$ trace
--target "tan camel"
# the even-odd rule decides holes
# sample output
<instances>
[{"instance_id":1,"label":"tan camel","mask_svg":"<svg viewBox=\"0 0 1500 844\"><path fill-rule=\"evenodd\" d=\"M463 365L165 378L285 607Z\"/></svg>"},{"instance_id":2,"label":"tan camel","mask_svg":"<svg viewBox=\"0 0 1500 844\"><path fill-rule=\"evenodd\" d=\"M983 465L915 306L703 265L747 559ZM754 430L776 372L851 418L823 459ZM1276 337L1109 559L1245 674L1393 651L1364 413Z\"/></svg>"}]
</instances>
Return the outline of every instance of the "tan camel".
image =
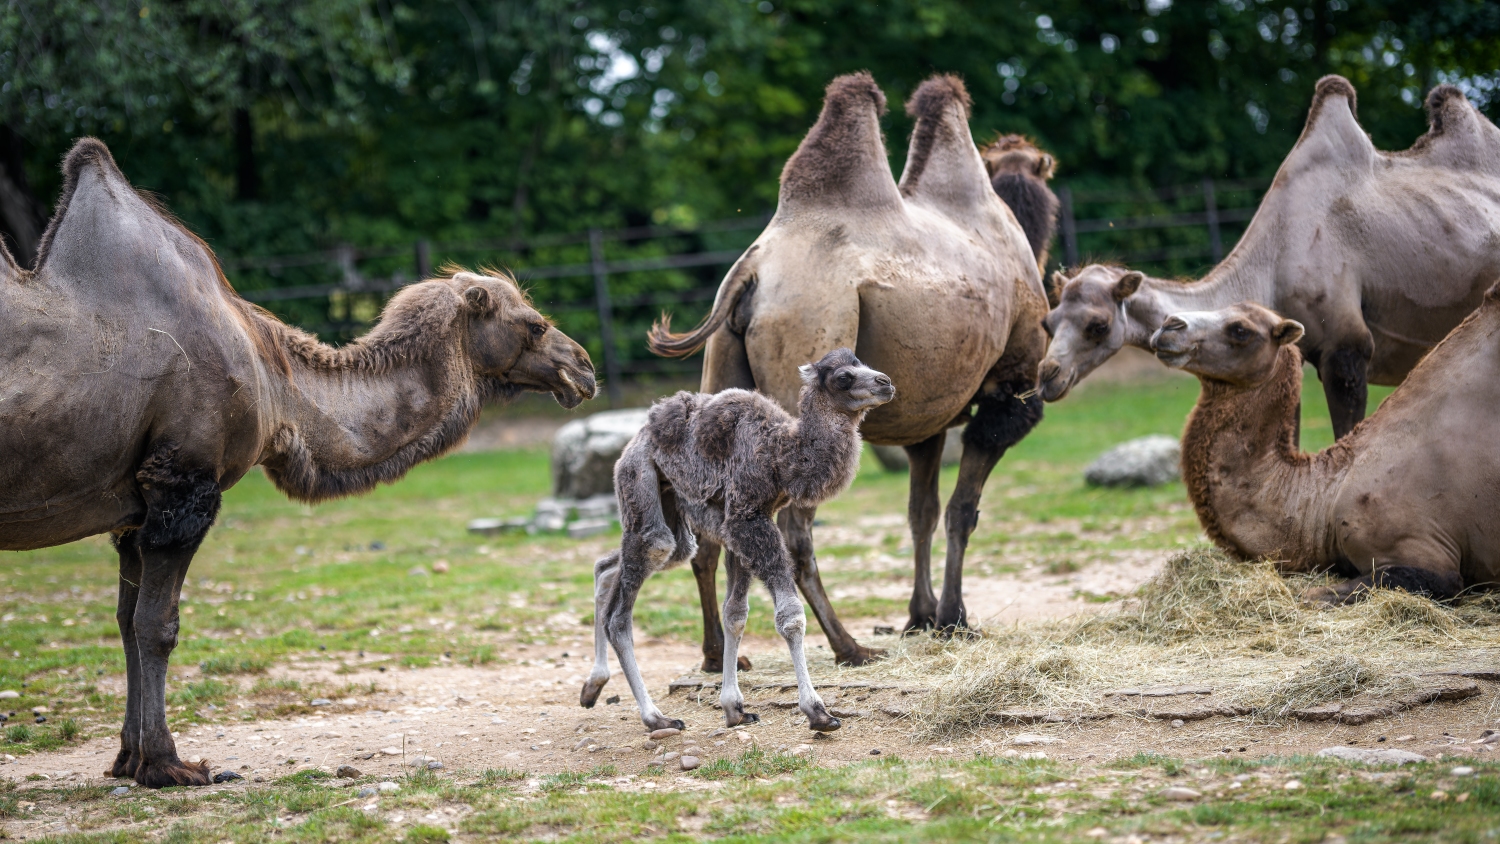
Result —
<instances>
[{"instance_id":1,"label":"tan camel","mask_svg":"<svg viewBox=\"0 0 1500 844\"><path fill-rule=\"evenodd\" d=\"M1034 396L1035 372L1046 342L1039 323L1046 307L1039 272L1022 228L992 188L967 125L970 99L957 77L937 76L922 83L906 106L916 121L900 185L891 176L880 128L886 98L868 73L839 77L829 84L821 116L783 170L778 210L767 228L726 276L710 316L689 334L671 335L665 318L650 335L656 353L683 357L707 345L702 390L711 393L735 387L759 390L796 414L800 363L848 346L869 366L888 374L900 393L894 401L871 412L862 425L863 438L873 443L905 446L911 459L910 518L917 574L908 629L965 627L967 620L960 587L963 558L985 479L1006 449L1023 437L1040 418L1041 402ZM857 644L839 623L821 585L811 538L814 507L791 506L779 518L804 591L840 663L860 665L879 654ZM930 575L931 537L939 515L938 472L946 428L966 423L959 481L947 509L948 548L942 601L934 600ZM720 547L702 538L694 561L705 618L704 666L717 671L722 650L713 579Z\"/></svg>"},{"instance_id":2,"label":"tan camel","mask_svg":"<svg viewBox=\"0 0 1500 844\"><path fill-rule=\"evenodd\" d=\"M1357 599L1374 586L1396 587L1446 600L1466 587L1500 583L1500 528L1495 517L1495 491L1500 485L1500 285L1485 293L1481 305L1413 369L1401 386L1349 434L1317 455L1301 454L1296 445L1303 360L1295 344L1304 331L1300 324L1248 303L1216 311L1181 313L1168 317L1151 342L1161 361L1199 376L1203 391L1184 432L1182 462L1185 482L1206 534L1220 547L1245 559L1274 558L1290 571L1333 569L1352 578L1331 588L1315 589L1305 597L1336 603Z\"/></svg>"},{"instance_id":3,"label":"tan camel","mask_svg":"<svg viewBox=\"0 0 1500 844\"><path fill-rule=\"evenodd\" d=\"M1320 79L1303 133L1281 167L1253 220L1229 256L1201 281L1186 283L1149 278L1118 267L1092 265L1068 279L1055 277L1062 299L1046 320L1053 339L1041 371L1043 397L1052 402L1126 344L1143 348L1167 314L1185 310L1210 310L1247 300L1264 305L1308 327L1300 346L1322 380L1337 437L1346 434L1365 414L1368 383L1397 385L1427 351L1473 310L1500 269L1500 131L1451 86L1436 87L1426 99L1430 130L1406 152L1378 152L1355 119L1355 89L1340 76Z\"/></svg>"},{"instance_id":4,"label":"tan camel","mask_svg":"<svg viewBox=\"0 0 1500 844\"><path fill-rule=\"evenodd\" d=\"M1049 246L1056 229L1059 200L1047 185L1055 173L1056 162L1053 156L1041 150L1025 136L1011 134L1001 136L981 149L981 155L995 191L1013 212L1026 235L1040 270L1045 270Z\"/></svg>"},{"instance_id":5,"label":"tan camel","mask_svg":"<svg viewBox=\"0 0 1500 844\"><path fill-rule=\"evenodd\" d=\"M133 190L102 142L84 138L63 162L65 181L58 208L41 241L35 271L25 271L0 250L0 454L0 549L39 549L102 533L111 533L121 564L118 620L127 661L127 704L119 754L110 772L152 787L207 784L209 767L180 762L165 716L167 662L178 638L178 598L190 561L217 514L222 493L258 463L280 490L300 501L318 501L367 491L456 446L466 436L484 402L526 391L550 391L568 408L595 394L595 377L586 353L536 312L511 280L462 272L409 286L391 300L378 326L366 338L334 350L236 297L206 244Z\"/></svg>"}]
</instances>

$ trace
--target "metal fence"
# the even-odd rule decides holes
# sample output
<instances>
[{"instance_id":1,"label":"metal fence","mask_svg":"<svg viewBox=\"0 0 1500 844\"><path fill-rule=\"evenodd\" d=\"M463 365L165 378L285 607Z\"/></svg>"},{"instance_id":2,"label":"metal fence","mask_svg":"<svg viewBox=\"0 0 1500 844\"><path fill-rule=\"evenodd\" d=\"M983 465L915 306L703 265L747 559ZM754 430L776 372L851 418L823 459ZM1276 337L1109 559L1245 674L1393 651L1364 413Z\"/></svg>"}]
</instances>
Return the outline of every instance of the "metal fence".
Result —
<instances>
[{"instance_id":1,"label":"metal fence","mask_svg":"<svg viewBox=\"0 0 1500 844\"><path fill-rule=\"evenodd\" d=\"M722 275L770 219L763 215L714 222L687 228L648 226L486 241L452 242L417 241L406 247L348 247L297 255L240 257L225 260L225 268L245 299L267 306L284 318L331 339L348 339L366 330L389 295L406 284L432 275L435 257L472 266L487 263L507 267L531 292L538 305L601 363L610 405L618 405L622 381L656 377L692 378L700 368L699 360L671 361L653 358L645 348L644 330L663 308L672 311L679 325L693 324L708 311ZM1073 268L1085 260L1114 260L1157 273L1193 273L1222 258L1253 214L1266 182L1204 182L1200 184L1136 191L1059 188L1061 253L1053 261ZM1222 208L1225 196L1235 203Z\"/></svg>"}]
</instances>

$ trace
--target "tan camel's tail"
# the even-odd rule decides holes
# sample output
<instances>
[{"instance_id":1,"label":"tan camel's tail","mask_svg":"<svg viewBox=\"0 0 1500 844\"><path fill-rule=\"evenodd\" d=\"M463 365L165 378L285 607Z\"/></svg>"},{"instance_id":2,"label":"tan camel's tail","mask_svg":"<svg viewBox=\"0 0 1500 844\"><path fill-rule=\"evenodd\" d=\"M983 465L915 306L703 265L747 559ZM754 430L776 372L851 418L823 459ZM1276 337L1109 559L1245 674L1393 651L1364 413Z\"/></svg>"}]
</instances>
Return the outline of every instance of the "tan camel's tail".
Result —
<instances>
[{"instance_id":1,"label":"tan camel's tail","mask_svg":"<svg viewBox=\"0 0 1500 844\"><path fill-rule=\"evenodd\" d=\"M658 356L677 358L686 357L699 351L706 343L709 337L725 323L742 295L749 287L755 276L753 259L759 247L755 244L736 262L721 285L712 312L696 327L687 333L675 334L670 331L671 315L665 310L649 331L647 340L649 349Z\"/></svg>"}]
</instances>

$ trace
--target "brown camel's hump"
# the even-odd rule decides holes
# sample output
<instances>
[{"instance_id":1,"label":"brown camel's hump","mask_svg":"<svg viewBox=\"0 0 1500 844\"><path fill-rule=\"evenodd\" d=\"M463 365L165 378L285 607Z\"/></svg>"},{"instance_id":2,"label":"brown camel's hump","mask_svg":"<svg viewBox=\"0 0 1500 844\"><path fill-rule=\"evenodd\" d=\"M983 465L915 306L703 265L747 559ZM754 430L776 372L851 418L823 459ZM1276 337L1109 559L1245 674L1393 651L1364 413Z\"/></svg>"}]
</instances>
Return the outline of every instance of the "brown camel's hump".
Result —
<instances>
[{"instance_id":1,"label":"brown camel's hump","mask_svg":"<svg viewBox=\"0 0 1500 844\"><path fill-rule=\"evenodd\" d=\"M1392 155L1401 156L1424 156L1441 166L1500 173L1500 132L1484 115L1474 108L1460 89L1451 85L1440 85L1430 91L1424 103L1430 128L1408 150Z\"/></svg>"},{"instance_id":2,"label":"brown camel's hump","mask_svg":"<svg viewBox=\"0 0 1500 844\"><path fill-rule=\"evenodd\" d=\"M803 204L823 204L843 206L899 205L900 198L889 170L879 124L887 106L884 94L868 71L837 77L827 86L824 104L817 121L785 166L781 175L780 206L791 209Z\"/></svg>"}]
</instances>

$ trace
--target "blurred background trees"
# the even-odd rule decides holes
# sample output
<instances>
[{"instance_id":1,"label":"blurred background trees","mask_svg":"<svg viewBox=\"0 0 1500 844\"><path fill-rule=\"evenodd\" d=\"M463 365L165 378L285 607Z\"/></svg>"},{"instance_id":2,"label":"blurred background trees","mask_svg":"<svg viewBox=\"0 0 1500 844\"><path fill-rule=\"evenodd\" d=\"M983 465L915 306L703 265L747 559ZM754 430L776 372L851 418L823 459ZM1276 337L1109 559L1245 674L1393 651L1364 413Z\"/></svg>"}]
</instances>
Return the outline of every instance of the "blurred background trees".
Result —
<instances>
[{"instance_id":1,"label":"blurred background trees","mask_svg":"<svg viewBox=\"0 0 1500 844\"><path fill-rule=\"evenodd\" d=\"M870 69L894 105L886 123L895 168L900 166L910 125L898 105L931 72L961 73L973 94L976 138L1013 130L1031 135L1060 159L1059 182L1087 189L1133 189L1213 178L1268 178L1298 135L1316 78L1331 71L1347 75L1359 89L1359 118L1381 148L1405 148L1426 128L1420 101L1432 84L1452 81L1492 117L1500 96L1500 5L1484 0L1054 0L1031 2L812 0L173 0L13 0L0 7L0 234L28 262L59 185L58 159L80 134L104 138L136 185L154 191L225 256L281 255L347 243L372 246L580 231L591 226L676 225L765 213L774 208L779 169L816 116L823 86L837 73Z\"/></svg>"}]
</instances>

